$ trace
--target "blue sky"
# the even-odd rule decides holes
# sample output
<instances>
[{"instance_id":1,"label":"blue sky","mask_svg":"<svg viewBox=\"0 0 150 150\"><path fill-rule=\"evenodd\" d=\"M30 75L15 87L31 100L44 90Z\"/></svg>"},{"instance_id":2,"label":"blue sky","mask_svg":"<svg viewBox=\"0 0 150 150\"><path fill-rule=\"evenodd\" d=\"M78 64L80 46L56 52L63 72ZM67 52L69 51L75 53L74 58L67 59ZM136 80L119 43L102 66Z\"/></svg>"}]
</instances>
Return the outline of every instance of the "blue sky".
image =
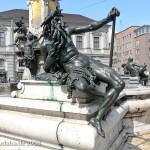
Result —
<instances>
[{"instance_id":1,"label":"blue sky","mask_svg":"<svg viewBox=\"0 0 150 150\"><path fill-rule=\"evenodd\" d=\"M63 13L67 13L80 14L96 20L100 20L107 16L108 13L113 6L117 7L121 13L120 17L117 18L116 26L116 30L119 31L123 30L128 27L134 25L142 25L149 24L150 26L150 0L61 0L60 3L63 10ZM27 2L27 0L0 0L0 11L4 11L12 9L28 9L26 4Z\"/></svg>"}]
</instances>

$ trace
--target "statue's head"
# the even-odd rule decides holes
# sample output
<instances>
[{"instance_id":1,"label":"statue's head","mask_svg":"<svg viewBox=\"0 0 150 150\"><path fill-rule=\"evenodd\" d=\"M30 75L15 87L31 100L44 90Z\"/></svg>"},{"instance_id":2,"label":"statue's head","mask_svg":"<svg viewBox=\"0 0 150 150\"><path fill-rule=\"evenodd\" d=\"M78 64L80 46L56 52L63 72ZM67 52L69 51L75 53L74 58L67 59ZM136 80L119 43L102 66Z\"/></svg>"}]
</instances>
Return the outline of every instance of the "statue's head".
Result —
<instances>
[{"instance_id":1,"label":"statue's head","mask_svg":"<svg viewBox=\"0 0 150 150\"><path fill-rule=\"evenodd\" d=\"M63 16L61 12L62 10L57 7L56 6L56 10L55 11L50 13L45 19L43 23L41 24L41 28L42 26L46 26L49 25L47 26L52 25L62 24L62 18Z\"/></svg>"},{"instance_id":2,"label":"statue's head","mask_svg":"<svg viewBox=\"0 0 150 150\"><path fill-rule=\"evenodd\" d=\"M62 10L57 8L56 9L52 14L53 22L58 23L56 24L61 24L62 22L62 18L63 16L61 12Z\"/></svg>"},{"instance_id":3,"label":"statue's head","mask_svg":"<svg viewBox=\"0 0 150 150\"><path fill-rule=\"evenodd\" d=\"M130 58L129 56L128 60L129 62L133 62L133 58Z\"/></svg>"},{"instance_id":4,"label":"statue's head","mask_svg":"<svg viewBox=\"0 0 150 150\"><path fill-rule=\"evenodd\" d=\"M144 63L144 67L147 67L146 63Z\"/></svg>"},{"instance_id":5,"label":"statue's head","mask_svg":"<svg viewBox=\"0 0 150 150\"><path fill-rule=\"evenodd\" d=\"M122 67L125 68L126 64L122 64Z\"/></svg>"}]
</instances>

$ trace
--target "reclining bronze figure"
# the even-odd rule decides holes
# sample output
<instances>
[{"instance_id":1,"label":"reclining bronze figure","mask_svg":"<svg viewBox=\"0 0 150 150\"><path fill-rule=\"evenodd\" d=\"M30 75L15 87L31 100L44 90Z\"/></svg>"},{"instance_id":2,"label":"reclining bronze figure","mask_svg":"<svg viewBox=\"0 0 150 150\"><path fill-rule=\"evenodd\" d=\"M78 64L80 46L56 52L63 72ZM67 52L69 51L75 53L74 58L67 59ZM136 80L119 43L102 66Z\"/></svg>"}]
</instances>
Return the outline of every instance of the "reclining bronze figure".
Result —
<instances>
[{"instance_id":1,"label":"reclining bronze figure","mask_svg":"<svg viewBox=\"0 0 150 150\"><path fill-rule=\"evenodd\" d=\"M89 25L80 27L71 27L65 26L62 20L63 16L61 12L62 10L58 9L47 17L42 24L43 28L43 32L42 36L44 40L41 46L41 53L44 58L44 64L43 69L44 67L45 72L49 73L50 72L55 74L59 72L61 78L63 78L63 84L67 84L69 93L68 98L71 98L72 94L72 89L78 90L82 92L97 96L103 96L104 100L100 106L99 111L96 117L91 120L91 122L96 128L99 134L103 137L106 137L101 124L104 115L110 108L115 102L119 94L123 89L125 85L124 81L120 77L113 69L102 63L79 52L75 46L70 36L74 34L79 34L96 30L102 27L106 24L112 21L113 17L119 16L120 12L114 7L110 12L106 18L100 21L96 21ZM108 84L107 88L106 93L102 93L99 89L99 83L101 81Z\"/></svg>"}]
</instances>

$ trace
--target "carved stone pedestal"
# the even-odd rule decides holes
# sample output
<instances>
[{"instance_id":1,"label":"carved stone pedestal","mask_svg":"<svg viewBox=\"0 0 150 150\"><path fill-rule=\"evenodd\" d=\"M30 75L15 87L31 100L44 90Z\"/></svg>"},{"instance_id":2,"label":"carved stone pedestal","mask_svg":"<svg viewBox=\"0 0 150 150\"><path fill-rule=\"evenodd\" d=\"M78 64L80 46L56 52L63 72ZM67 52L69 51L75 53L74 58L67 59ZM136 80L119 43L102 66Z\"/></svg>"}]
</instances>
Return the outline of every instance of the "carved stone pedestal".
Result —
<instances>
[{"instance_id":1,"label":"carved stone pedestal","mask_svg":"<svg viewBox=\"0 0 150 150\"><path fill-rule=\"evenodd\" d=\"M106 135L106 139L97 134L97 130L90 123L90 119L96 116L100 104L100 100L96 98L92 100L82 93L74 91L72 100L67 98L66 86L60 86L55 82L39 81L21 81L18 85L19 90L12 93L15 98L6 97L0 98L0 143L3 143L3 146L0 146L0 150L7 150L11 148L14 150L63 150L100 150L100 149L104 150L109 149L114 150L122 148L126 140L130 136L135 136L150 133L150 102L149 98L150 92L150 88L143 87L139 87L132 89L124 89L119 96L119 99L123 102L118 106L113 106L107 115L102 125Z\"/></svg>"}]
</instances>

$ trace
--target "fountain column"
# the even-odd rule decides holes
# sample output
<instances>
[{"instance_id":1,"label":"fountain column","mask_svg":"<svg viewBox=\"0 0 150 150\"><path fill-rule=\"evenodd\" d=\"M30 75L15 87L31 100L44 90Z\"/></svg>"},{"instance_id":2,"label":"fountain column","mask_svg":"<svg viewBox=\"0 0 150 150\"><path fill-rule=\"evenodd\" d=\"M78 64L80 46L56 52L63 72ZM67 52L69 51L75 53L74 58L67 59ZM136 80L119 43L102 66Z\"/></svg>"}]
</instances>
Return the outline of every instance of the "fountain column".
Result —
<instances>
[{"instance_id":1,"label":"fountain column","mask_svg":"<svg viewBox=\"0 0 150 150\"><path fill-rule=\"evenodd\" d=\"M42 22L43 22L45 18L50 12L55 10L57 6L58 7L59 7L59 3L58 0L28 0L27 3L29 10L29 31L37 35L39 35L39 34L42 30L40 26Z\"/></svg>"}]
</instances>

